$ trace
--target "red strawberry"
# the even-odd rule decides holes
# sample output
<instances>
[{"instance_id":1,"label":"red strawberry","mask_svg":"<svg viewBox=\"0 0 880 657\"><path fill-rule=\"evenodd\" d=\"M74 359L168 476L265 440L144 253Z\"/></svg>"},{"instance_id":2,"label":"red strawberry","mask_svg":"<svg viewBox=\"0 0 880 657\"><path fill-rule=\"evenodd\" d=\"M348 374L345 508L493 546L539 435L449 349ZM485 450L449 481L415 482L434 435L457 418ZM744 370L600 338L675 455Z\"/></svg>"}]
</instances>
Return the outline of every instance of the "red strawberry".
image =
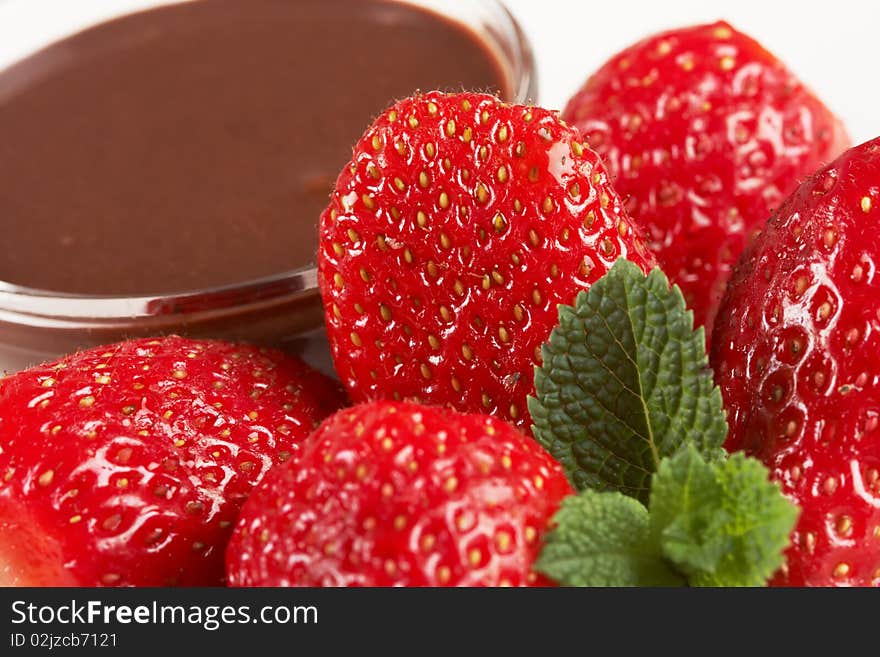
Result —
<instances>
[{"instance_id":1,"label":"red strawberry","mask_svg":"<svg viewBox=\"0 0 880 657\"><path fill-rule=\"evenodd\" d=\"M560 467L537 443L497 418L385 400L344 410L325 421L293 461L273 471L245 504L227 553L227 573L230 584L240 586L486 586L547 584L531 571L544 531L563 497L573 492Z\"/></svg>"},{"instance_id":2,"label":"red strawberry","mask_svg":"<svg viewBox=\"0 0 880 657\"><path fill-rule=\"evenodd\" d=\"M590 146L602 156L631 216L643 229L662 268L682 289L698 325L705 325L708 340L715 314L731 270L747 243L802 178L840 153L849 141L838 119L774 56L750 38L721 22L667 32L648 38L619 53L595 73L569 102L562 116L582 130Z\"/></svg>"},{"instance_id":3,"label":"red strawberry","mask_svg":"<svg viewBox=\"0 0 880 657\"><path fill-rule=\"evenodd\" d=\"M726 447L732 450L744 449L764 460L789 497L802 506L802 514L789 551L787 569L776 577L775 583L795 585L880 585L880 311L880 274L880 138L852 149L804 183L776 214L735 273L716 324L712 361L728 409L730 432Z\"/></svg>"},{"instance_id":4,"label":"red strawberry","mask_svg":"<svg viewBox=\"0 0 880 657\"><path fill-rule=\"evenodd\" d=\"M145 339L92 349L0 380L0 585L217 585L223 582L223 551L239 509L251 489L273 463L284 461L322 418L340 406L337 386L296 359L256 347L170 337L152 340Z\"/></svg>"},{"instance_id":5,"label":"red strawberry","mask_svg":"<svg viewBox=\"0 0 880 657\"><path fill-rule=\"evenodd\" d=\"M582 146L579 135L547 109L505 105L490 95L430 93L401 101L379 117L355 147L351 164L342 172L320 226L319 282L326 309L326 322L337 372L356 401L380 398L409 398L468 411L490 412L528 428L526 398L533 390L533 370L541 346L557 322L557 303L567 303L604 274L618 257L626 255L646 270L654 263L634 233L596 155Z\"/></svg>"}]
</instances>

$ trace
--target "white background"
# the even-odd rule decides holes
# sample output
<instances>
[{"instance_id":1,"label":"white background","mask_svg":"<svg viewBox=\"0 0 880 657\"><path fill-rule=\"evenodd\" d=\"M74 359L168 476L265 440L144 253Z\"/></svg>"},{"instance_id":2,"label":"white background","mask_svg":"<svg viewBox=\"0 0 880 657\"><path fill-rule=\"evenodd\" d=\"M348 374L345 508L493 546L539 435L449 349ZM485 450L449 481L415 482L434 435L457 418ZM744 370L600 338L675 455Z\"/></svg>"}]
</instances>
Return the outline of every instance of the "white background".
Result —
<instances>
[{"instance_id":1,"label":"white background","mask_svg":"<svg viewBox=\"0 0 880 657\"><path fill-rule=\"evenodd\" d=\"M784 61L809 84L826 103L844 119L855 141L863 141L880 134L880 78L877 74L880 4L875 0L851 0L784 2L773 0L729 0L725 2L685 0L505 0L529 36L537 57L541 92L539 100L545 106L559 108L595 68L616 51L653 32L668 28L723 18L753 36ZM149 0L0 0L0 67L46 41L69 32L72 24L89 22L124 8L148 4Z\"/></svg>"},{"instance_id":2,"label":"white background","mask_svg":"<svg viewBox=\"0 0 880 657\"><path fill-rule=\"evenodd\" d=\"M536 50L542 103L560 108L588 75L614 53L649 34L669 28L724 19L756 39L783 61L818 94L821 99L844 120L854 141L861 142L880 135L880 76L876 73L880 59L880 3L875 0L838 0L787 2L776 0L598 0L505 0L520 21Z\"/></svg>"}]
</instances>

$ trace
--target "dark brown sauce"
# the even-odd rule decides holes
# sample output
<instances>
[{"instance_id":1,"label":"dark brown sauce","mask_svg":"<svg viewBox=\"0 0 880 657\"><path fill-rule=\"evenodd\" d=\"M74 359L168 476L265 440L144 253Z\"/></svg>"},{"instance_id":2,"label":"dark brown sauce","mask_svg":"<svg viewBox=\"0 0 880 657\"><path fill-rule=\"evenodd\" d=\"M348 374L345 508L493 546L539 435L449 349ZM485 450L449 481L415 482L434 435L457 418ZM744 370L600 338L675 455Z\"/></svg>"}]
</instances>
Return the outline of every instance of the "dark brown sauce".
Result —
<instances>
[{"instance_id":1,"label":"dark brown sauce","mask_svg":"<svg viewBox=\"0 0 880 657\"><path fill-rule=\"evenodd\" d=\"M336 175L350 156L351 147L374 116L396 99L419 89L480 89L508 95L500 64L473 33L439 16L398 2L377 0L199 0L134 14L105 23L54 44L0 74L0 280L25 286L64 292L95 294L136 294L181 291L235 283L288 271L310 263L316 250L316 225Z\"/></svg>"}]
</instances>

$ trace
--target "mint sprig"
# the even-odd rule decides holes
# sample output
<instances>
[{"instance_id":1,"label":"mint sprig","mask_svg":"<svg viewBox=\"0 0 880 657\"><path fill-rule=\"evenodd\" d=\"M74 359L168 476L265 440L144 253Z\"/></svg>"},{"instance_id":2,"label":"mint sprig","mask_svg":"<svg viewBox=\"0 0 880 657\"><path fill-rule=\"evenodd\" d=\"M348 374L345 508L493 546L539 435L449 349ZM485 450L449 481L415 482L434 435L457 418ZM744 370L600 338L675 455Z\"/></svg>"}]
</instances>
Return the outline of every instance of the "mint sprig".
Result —
<instances>
[{"instance_id":1,"label":"mint sprig","mask_svg":"<svg viewBox=\"0 0 880 657\"><path fill-rule=\"evenodd\" d=\"M542 350L542 365L535 373L536 397L528 399L534 435L562 464L577 489L616 490L647 503L651 477L664 457L674 454L683 444L693 444L706 455L719 448L728 433L720 393L713 383L706 354L703 328L693 331L693 319L678 287L671 287L664 273L656 268L646 277L634 263L621 258L590 290L579 294L574 306L559 306L559 324Z\"/></svg>"},{"instance_id":2,"label":"mint sprig","mask_svg":"<svg viewBox=\"0 0 880 657\"><path fill-rule=\"evenodd\" d=\"M728 432L720 392L713 384L702 327L695 331L680 291L656 268L646 277L634 264L622 259L588 291L578 295L574 306L559 306L560 323L543 349L543 365L535 371L536 397L528 399L535 437L560 461L579 493L563 502L535 568L566 586L760 586L779 568L799 511L769 478L769 472L759 461L737 454L728 458L721 446Z\"/></svg>"},{"instance_id":3,"label":"mint sprig","mask_svg":"<svg viewBox=\"0 0 880 657\"><path fill-rule=\"evenodd\" d=\"M691 445L675 456L664 460L653 482L650 505L652 535L661 548L663 554L694 586L762 586L784 562L782 554L798 516L798 508L784 497L776 483L769 481L767 469L758 461L737 452L724 461L706 462Z\"/></svg>"},{"instance_id":4,"label":"mint sprig","mask_svg":"<svg viewBox=\"0 0 880 657\"><path fill-rule=\"evenodd\" d=\"M783 552L797 516L797 508L782 496L778 486L767 479L767 469L756 460L737 454L726 460L706 461L692 445L670 458L664 460L652 483L649 508L619 493L587 490L565 500L555 518L556 526L545 538L545 547L534 567L565 586L761 586L783 564Z\"/></svg>"}]
</instances>

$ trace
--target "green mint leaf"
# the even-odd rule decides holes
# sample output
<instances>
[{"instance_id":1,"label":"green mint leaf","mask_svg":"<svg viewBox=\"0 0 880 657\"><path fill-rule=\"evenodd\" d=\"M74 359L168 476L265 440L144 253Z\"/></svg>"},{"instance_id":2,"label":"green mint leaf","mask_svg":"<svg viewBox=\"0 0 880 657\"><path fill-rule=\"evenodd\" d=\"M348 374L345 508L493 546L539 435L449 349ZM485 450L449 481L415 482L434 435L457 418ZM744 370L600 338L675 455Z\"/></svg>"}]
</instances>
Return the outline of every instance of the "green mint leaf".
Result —
<instances>
[{"instance_id":1,"label":"green mint leaf","mask_svg":"<svg viewBox=\"0 0 880 657\"><path fill-rule=\"evenodd\" d=\"M672 457L664 459L653 481L650 499L650 520L652 540L659 544L663 555L684 575L691 586L763 586L767 580L783 563L783 554L798 515L798 508L785 498L777 485L769 480L767 469L758 461L738 453L725 460L708 461L691 445Z\"/></svg>"},{"instance_id":2,"label":"green mint leaf","mask_svg":"<svg viewBox=\"0 0 880 657\"><path fill-rule=\"evenodd\" d=\"M691 446L680 451L675 457L664 459L652 483L650 504L652 532L665 553L673 563L682 564L684 572L690 575L700 572L715 572L726 548L722 528L727 521L727 511L722 509L720 513L722 491L714 468L706 463Z\"/></svg>"},{"instance_id":3,"label":"green mint leaf","mask_svg":"<svg viewBox=\"0 0 880 657\"><path fill-rule=\"evenodd\" d=\"M535 372L536 396L528 400L535 436L563 465L576 488L619 491L647 503L651 479L663 457L674 454L684 444L694 444L704 453L717 452L728 432L719 390L714 386L707 361L703 328L693 331L693 321L678 287L670 288L667 277L657 268L646 277L635 264L621 258L604 277L578 296L574 306L559 306L559 324L542 350L543 363Z\"/></svg>"},{"instance_id":4,"label":"green mint leaf","mask_svg":"<svg viewBox=\"0 0 880 657\"><path fill-rule=\"evenodd\" d=\"M652 540L648 512L641 503L620 493L604 493L588 490L564 499L555 517L556 526L545 537L545 546L535 565L536 569L564 586L682 586L685 582L664 561L658 545Z\"/></svg>"}]
</instances>

